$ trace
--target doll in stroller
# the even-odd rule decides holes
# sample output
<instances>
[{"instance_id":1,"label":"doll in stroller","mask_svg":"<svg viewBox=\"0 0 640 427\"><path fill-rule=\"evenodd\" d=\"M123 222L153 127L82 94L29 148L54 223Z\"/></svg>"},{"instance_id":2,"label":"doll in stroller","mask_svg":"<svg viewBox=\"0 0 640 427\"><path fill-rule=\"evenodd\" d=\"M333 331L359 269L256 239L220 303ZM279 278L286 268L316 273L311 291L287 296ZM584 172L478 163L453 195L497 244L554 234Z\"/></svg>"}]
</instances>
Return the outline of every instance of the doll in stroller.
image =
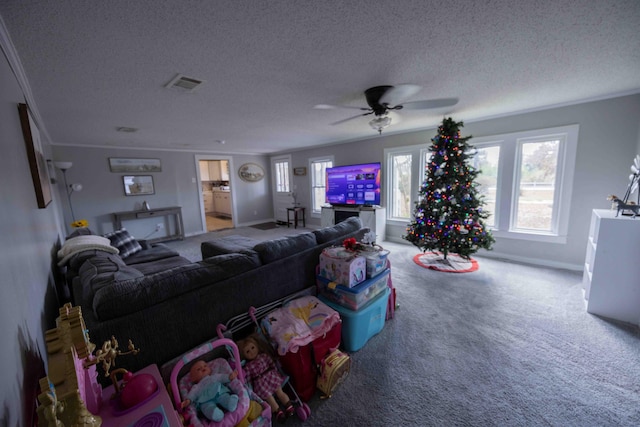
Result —
<instances>
[{"instance_id":1,"label":"doll in stroller","mask_svg":"<svg viewBox=\"0 0 640 427\"><path fill-rule=\"evenodd\" d=\"M295 410L290 398L283 390L281 385L285 383L286 379L277 368L271 346L260 336L256 332L246 338L239 341L238 345L242 359L245 363L243 367L247 380L253 385L253 391L270 405L273 414L278 421L282 422L288 417L292 416Z\"/></svg>"},{"instance_id":2,"label":"doll in stroller","mask_svg":"<svg viewBox=\"0 0 640 427\"><path fill-rule=\"evenodd\" d=\"M179 410L184 420L194 427L262 427L271 426L271 407L246 386L243 372L232 367L232 361L240 358L239 352L235 342L230 339L222 338L208 342L185 354L178 360L171 370L170 385L175 407ZM215 379L222 382L229 390L224 404L218 399L216 403L221 412L213 411L217 413L216 417L206 416L204 410L191 402L185 406L184 402L196 395L190 393L193 388L203 381L204 377ZM201 367L204 363L206 375L191 377L190 372L196 365ZM219 356L227 354L226 349L231 355L230 359Z\"/></svg>"}]
</instances>

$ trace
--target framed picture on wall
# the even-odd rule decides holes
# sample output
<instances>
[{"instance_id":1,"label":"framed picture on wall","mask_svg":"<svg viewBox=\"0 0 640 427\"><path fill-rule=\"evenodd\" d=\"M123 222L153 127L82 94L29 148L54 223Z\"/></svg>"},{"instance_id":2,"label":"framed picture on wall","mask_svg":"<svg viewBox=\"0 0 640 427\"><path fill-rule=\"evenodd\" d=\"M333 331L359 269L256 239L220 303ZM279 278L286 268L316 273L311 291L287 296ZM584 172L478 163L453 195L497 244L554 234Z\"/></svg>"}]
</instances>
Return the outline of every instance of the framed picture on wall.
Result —
<instances>
[{"instance_id":1,"label":"framed picture on wall","mask_svg":"<svg viewBox=\"0 0 640 427\"><path fill-rule=\"evenodd\" d=\"M123 176L123 180L125 195L129 196L146 195L150 195L155 193L153 178L151 175L127 175Z\"/></svg>"},{"instance_id":2,"label":"framed picture on wall","mask_svg":"<svg viewBox=\"0 0 640 427\"><path fill-rule=\"evenodd\" d=\"M264 177L265 173L263 169L260 165L253 163L246 163L242 165L238 170L238 174L241 179L248 182L256 182L262 180Z\"/></svg>"},{"instance_id":3,"label":"framed picture on wall","mask_svg":"<svg viewBox=\"0 0 640 427\"><path fill-rule=\"evenodd\" d=\"M161 163L160 159L129 158L109 158L109 163L110 171L116 173L138 173L161 172Z\"/></svg>"},{"instance_id":4,"label":"framed picture on wall","mask_svg":"<svg viewBox=\"0 0 640 427\"><path fill-rule=\"evenodd\" d=\"M52 202L52 194L46 160L42 149L39 131L29 111L27 104L19 103L18 109L22 130L27 152L27 155L37 201L38 208L42 209L47 207Z\"/></svg>"},{"instance_id":5,"label":"framed picture on wall","mask_svg":"<svg viewBox=\"0 0 640 427\"><path fill-rule=\"evenodd\" d=\"M293 169L293 171L294 175L299 176L305 176L307 172L307 168L305 167L297 167Z\"/></svg>"}]
</instances>

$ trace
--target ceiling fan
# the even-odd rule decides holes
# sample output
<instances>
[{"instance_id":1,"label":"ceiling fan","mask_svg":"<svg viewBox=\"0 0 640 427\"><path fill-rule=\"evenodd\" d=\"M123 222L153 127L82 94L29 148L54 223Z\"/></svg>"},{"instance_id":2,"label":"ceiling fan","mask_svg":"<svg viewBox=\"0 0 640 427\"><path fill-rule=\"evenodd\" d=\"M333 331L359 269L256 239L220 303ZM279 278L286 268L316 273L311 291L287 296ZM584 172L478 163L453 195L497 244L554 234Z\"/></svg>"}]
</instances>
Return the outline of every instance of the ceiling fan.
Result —
<instances>
[{"instance_id":1,"label":"ceiling fan","mask_svg":"<svg viewBox=\"0 0 640 427\"><path fill-rule=\"evenodd\" d=\"M429 109L452 106L458 103L458 98L445 98L406 102L406 103L401 102L420 91L421 87L417 85L409 84L403 84L394 86L387 85L381 86L376 86L368 89L364 92L368 107L338 106L323 104L319 104L313 107L319 109L331 109L340 108L357 109L366 112L330 124L337 125L357 118L363 116L374 114L374 118L368 123L371 127L381 133L383 129L389 126L392 120L388 113L391 111L404 109L416 110Z\"/></svg>"}]
</instances>

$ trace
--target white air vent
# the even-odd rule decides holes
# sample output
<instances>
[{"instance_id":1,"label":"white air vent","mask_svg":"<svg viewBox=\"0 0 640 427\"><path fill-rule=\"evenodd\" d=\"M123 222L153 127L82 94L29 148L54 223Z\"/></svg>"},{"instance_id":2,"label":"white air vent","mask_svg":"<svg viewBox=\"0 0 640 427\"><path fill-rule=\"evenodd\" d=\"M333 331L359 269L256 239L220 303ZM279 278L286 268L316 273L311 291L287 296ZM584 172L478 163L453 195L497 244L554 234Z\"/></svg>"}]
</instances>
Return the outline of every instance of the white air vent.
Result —
<instances>
[{"instance_id":1,"label":"white air vent","mask_svg":"<svg viewBox=\"0 0 640 427\"><path fill-rule=\"evenodd\" d=\"M116 129L118 132L131 133L137 132L138 129L137 128L129 127L117 127Z\"/></svg>"},{"instance_id":2,"label":"white air vent","mask_svg":"<svg viewBox=\"0 0 640 427\"><path fill-rule=\"evenodd\" d=\"M177 89L189 92L194 92L198 87L204 83L204 81L189 77L179 74L177 74L165 87L173 89Z\"/></svg>"}]
</instances>

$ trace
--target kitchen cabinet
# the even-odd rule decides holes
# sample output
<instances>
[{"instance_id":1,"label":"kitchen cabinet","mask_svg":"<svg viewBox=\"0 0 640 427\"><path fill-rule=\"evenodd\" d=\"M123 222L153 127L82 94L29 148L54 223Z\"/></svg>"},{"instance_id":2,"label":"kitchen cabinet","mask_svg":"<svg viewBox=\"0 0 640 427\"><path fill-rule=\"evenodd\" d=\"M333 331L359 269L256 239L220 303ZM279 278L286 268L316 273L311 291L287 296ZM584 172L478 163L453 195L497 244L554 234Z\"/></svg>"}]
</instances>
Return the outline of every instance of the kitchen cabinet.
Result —
<instances>
[{"instance_id":1,"label":"kitchen cabinet","mask_svg":"<svg viewBox=\"0 0 640 427\"><path fill-rule=\"evenodd\" d=\"M209 161L208 163L209 169L209 173L210 181L221 181L221 176L220 161Z\"/></svg>"},{"instance_id":2,"label":"kitchen cabinet","mask_svg":"<svg viewBox=\"0 0 640 427\"><path fill-rule=\"evenodd\" d=\"M203 191L203 201L205 213L211 213L215 212L213 193L209 191L205 191L204 193Z\"/></svg>"},{"instance_id":3,"label":"kitchen cabinet","mask_svg":"<svg viewBox=\"0 0 640 427\"><path fill-rule=\"evenodd\" d=\"M229 162L226 160L215 160L211 161L199 161L201 181L230 181L229 166Z\"/></svg>"},{"instance_id":4,"label":"kitchen cabinet","mask_svg":"<svg viewBox=\"0 0 640 427\"><path fill-rule=\"evenodd\" d=\"M231 217L231 201L230 192L214 191L214 198L215 212L220 215Z\"/></svg>"},{"instance_id":5,"label":"kitchen cabinet","mask_svg":"<svg viewBox=\"0 0 640 427\"><path fill-rule=\"evenodd\" d=\"M229 163L227 160L223 160L221 161L220 162L220 173L221 181L230 181Z\"/></svg>"},{"instance_id":6,"label":"kitchen cabinet","mask_svg":"<svg viewBox=\"0 0 640 427\"><path fill-rule=\"evenodd\" d=\"M209 166L207 161L199 161L200 175L201 182L202 181L211 181L210 177Z\"/></svg>"}]
</instances>

